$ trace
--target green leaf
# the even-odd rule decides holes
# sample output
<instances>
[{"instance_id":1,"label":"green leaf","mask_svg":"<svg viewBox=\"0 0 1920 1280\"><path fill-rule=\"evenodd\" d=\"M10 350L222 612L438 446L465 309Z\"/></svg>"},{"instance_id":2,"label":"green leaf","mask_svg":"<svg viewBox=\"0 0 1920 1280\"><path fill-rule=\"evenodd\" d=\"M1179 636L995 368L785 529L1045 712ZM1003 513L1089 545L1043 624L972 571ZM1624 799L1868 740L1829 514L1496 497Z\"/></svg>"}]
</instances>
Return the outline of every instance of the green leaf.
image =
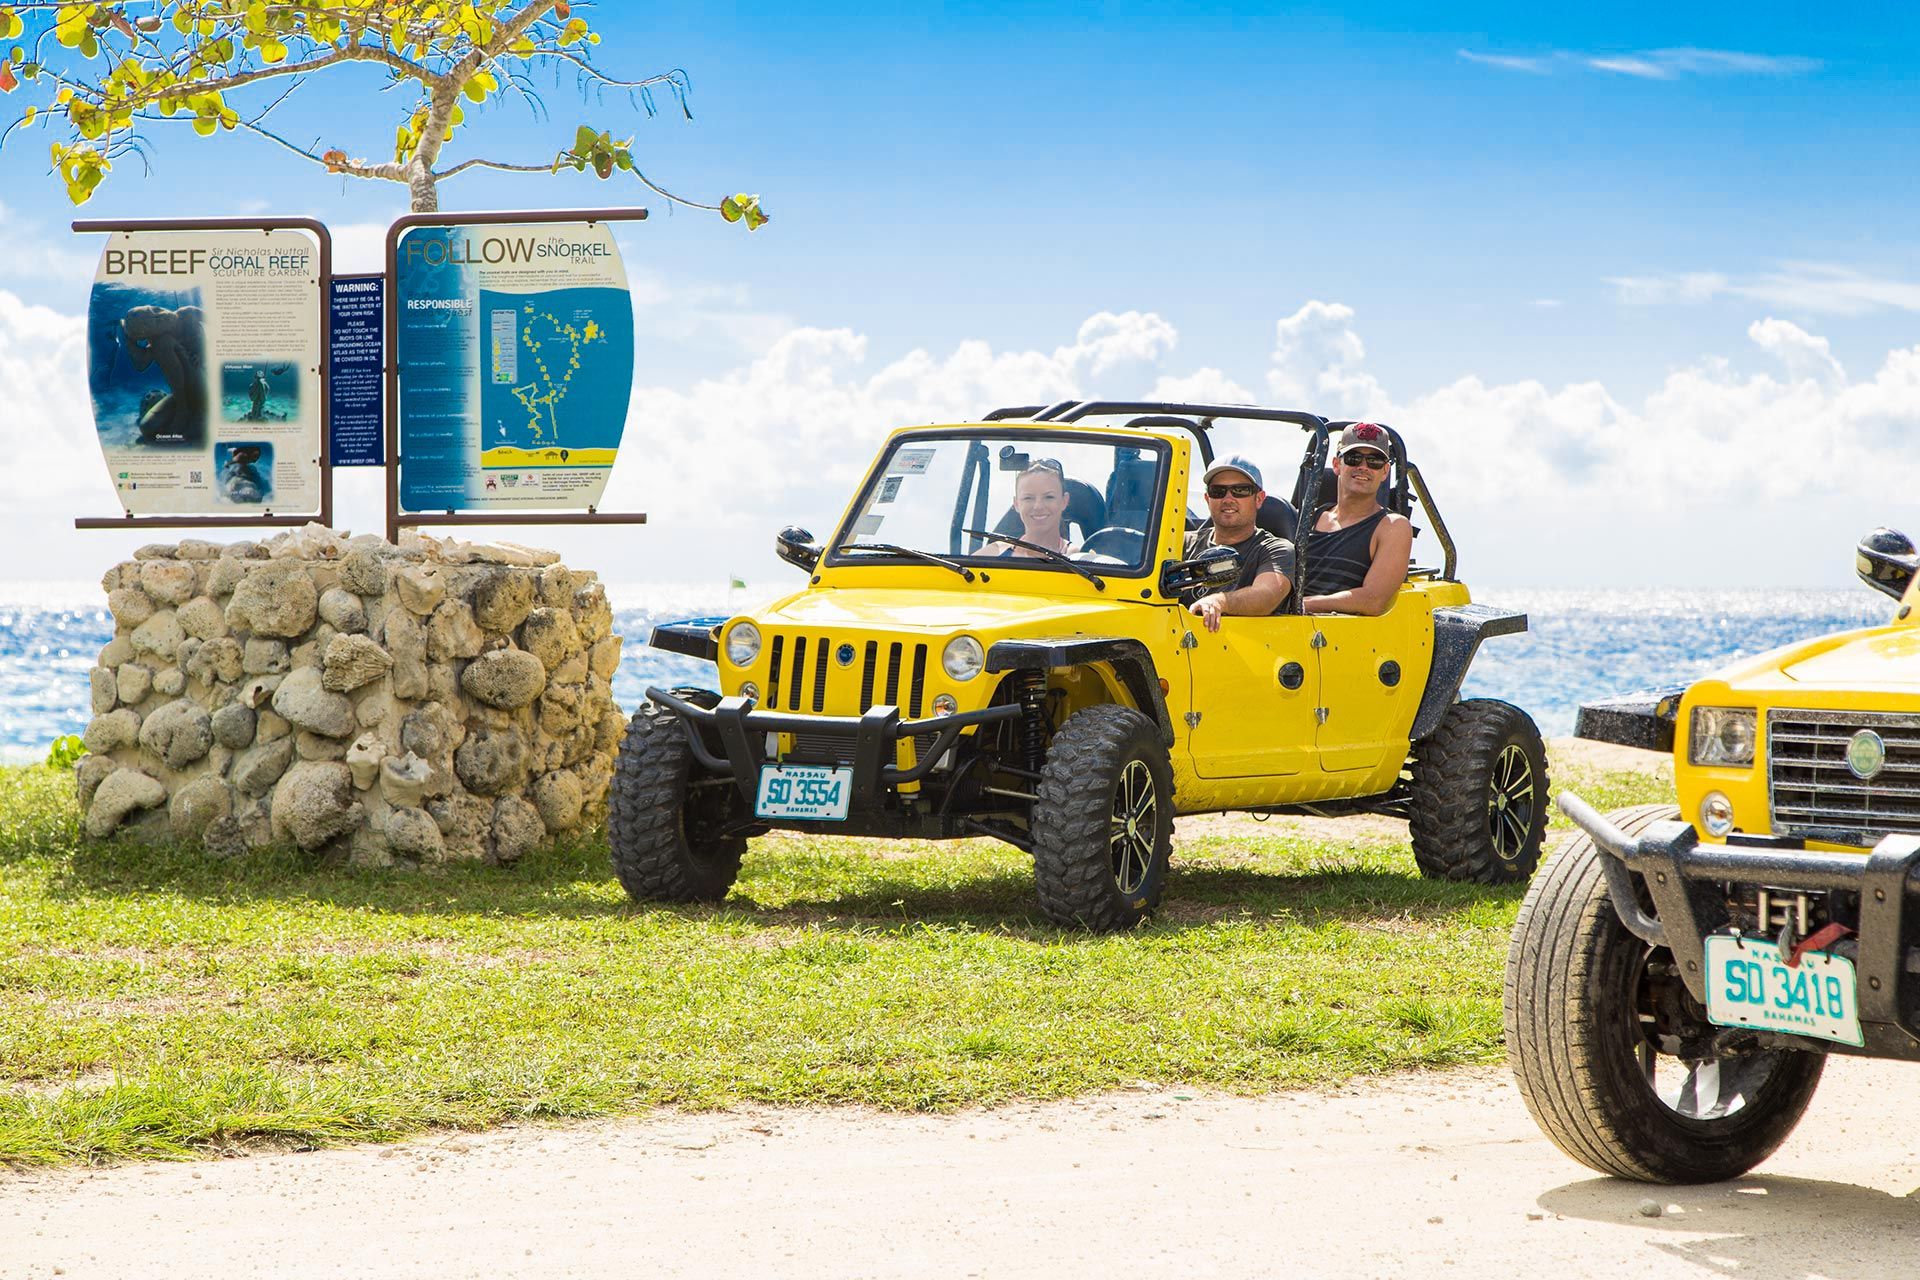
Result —
<instances>
[{"instance_id":1,"label":"green leaf","mask_svg":"<svg viewBox=\"0 0 1920 1280\"><path fill-rule=\"evenodd\" d=\"M594 131L588 126L583 124L578 127L573 149L575 153L583 154L592 148L596 136Z\"/></svg>"},{"instance_id":2,"label":"green leaf","mask_svg":"<svg viewBox=\"0 0 1920 1280\"><path fill-rule=\"evenodd\" d=\"M278 64L286 59L288 52L286 45L276 38L269 36L262 40L259 47L263 61L270 65Z\"/></svg>"},{"instance_id":3,"label":"green leaf","mask_svg":"<svg viewBox=\"0 0 1920 1280\"><path fill-rule=\"evenodd\" d=\"M723 199L720 209L723 218L730 223L739 221L742 216L742 209L736 197L730 196Z\"/></svg>"},{"instance_id":4,"label":"green leaf","mask_svg":"<svg viewBox=\"0 0 1920 1280\"><path fill-rule=\"evenodd\" d=\"M11 39L20 35L24 27L22 20L8 8L0 8L0 39Z\"/></svg>"}]
</instances>

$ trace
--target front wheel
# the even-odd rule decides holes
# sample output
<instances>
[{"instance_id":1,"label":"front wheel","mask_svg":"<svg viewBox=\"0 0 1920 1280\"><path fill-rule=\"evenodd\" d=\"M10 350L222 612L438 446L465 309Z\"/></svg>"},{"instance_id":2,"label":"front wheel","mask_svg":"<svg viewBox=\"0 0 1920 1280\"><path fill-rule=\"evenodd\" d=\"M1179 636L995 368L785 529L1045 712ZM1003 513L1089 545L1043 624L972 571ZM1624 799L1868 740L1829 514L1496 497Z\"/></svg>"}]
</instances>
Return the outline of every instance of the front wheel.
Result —
<instances>
[{"instance_id":1,"label":"front wheel","mask_svg":"<svg viewBox=\"0 0 1920 1280\"><path fill-rule=\"evenodd\" d=\"M1794 1128L1816 1090L1826 1059L1817 1052L1756 1048L1739 1033L1714 1027L1685 987L1669 950L1650 947L1622 926L1606 890L1599 859L1606 857L1583 832L1575 834L1531 887L1516 921L1504 983L1504 1021L1509 1063L1530 1113L1549 1138L1572 1158L1603 1174L1655 1183L1701 1183L1738 1177L1772 1153ZM1635 835L1654 821L1678 817L1674 807L1651 804L1607 815L1620 828Z\"/></svg>"},{"instance_id":2,"label":"front wheel","mask_svg":"<svg viewBox=\"0 0 1920 1280\"><path fill-rule=\"evenodd\" d=\"M1548 769L1543 742L1531 717L1515 706L1492 699L1471 699L1450 705L1436 730L1418 745L1412 771L1409 829L1416 866L1425 877L1497 885L1524 883L1538 866L1547 819Z\"/></svg>"},{"instance_id":3,"label":"front wheel","mask_svg":"<svg viewBox=\"0 0 1920 1280\"><path fill-rule=\"evenodd\" d=\"M1133 708L1099 704L1076 713L1056 732L1047 755L1032 812L1031 832L1038 895L1044 913L1057 924L1105 932L1134 926L1156 908L1163 893L1170 855L1173 789L1170 763L1152 721Z\"/></svg>"},{"instance_id":4,"label":"front wheel","mask_svg":"<svg viewBox=\"0 0 1920 1280\"><path fill-rule=\"evenodd\" d=\"M612 867L633 901L716 902L724 898L737 877L746 846L744 836L720 834L732 812L733 785L689 787L691 752L681 723L674 713L649 704L632 716L617 758L609 799L608 830Z\"/></svg>"}]
</instances>

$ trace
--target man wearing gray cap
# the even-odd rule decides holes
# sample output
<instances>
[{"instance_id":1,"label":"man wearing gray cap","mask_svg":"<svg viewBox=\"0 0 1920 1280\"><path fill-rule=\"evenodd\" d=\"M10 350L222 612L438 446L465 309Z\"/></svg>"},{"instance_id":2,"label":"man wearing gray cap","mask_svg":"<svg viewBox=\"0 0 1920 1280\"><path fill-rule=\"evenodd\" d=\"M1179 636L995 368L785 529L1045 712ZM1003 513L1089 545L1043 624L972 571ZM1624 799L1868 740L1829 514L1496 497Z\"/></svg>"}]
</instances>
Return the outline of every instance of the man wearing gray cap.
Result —
<instances>
[{"instance_id":1,"label":"man wearing gray cap","mask_svg":"<svg viewBox=\"0 0 1920 1280\"><path fill-rule=\"evenodd\" d=\"M1186 602L1190 612L1201 618L1207 631L1218 632L1222 616L1266 616L1277 612L1292 589L1296 562L1294 544L1259 528L1254 520L1265 496L1260 469L1244 457L1234 456L1216 461L1206 469L1203 477L1210 518L1190 535L1184 553L1190 559L1215 546L1230 547L1240 554L1239 576L1231 589L1208 593Z\"/></svg>"}]
</instances>

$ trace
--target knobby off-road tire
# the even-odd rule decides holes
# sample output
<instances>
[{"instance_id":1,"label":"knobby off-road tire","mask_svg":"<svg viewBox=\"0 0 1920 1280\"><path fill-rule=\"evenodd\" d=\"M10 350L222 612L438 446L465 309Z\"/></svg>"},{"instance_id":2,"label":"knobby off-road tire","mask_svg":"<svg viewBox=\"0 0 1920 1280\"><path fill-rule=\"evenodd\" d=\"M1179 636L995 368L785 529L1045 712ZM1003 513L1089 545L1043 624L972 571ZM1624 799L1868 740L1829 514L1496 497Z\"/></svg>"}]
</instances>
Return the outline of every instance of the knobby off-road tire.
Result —
<instances>
[{"instance_id":1,"label":"knobby off-road tire","mask_svg":"<svg viewBox=\"0 0 1920 1280\"><path fill-rule=\"evenodd\" d=\"M1415 863L1424 877L1493 885L1524 883L1538 866L1547 818L1549 770L1538 728L1524 711L1502 701L1474 698L1451 705L1435 732L1418 745L1413 766L1409 826Z\"/></svg>"},{"instance_id":2,"label":"knobby off-road tire","mask_svg":"<svg viewBox=\"0 0 1920 1280\"><path fill-rule=\"evenodd\" d=\"M1791 1050L1748 1050L1691 1065L1661 1050L1660 1011L1683 1010L1696 1030L1705 1028L1705 1011L1685 993L1666 948L1650 948L1621 924L1606 891L1599 860L1607 856L1582 832L1566 840L1530 889L1516 921L1503 985L1504 1023L1509 1063L1530 1113L1549 1138L1572 1158L1603 1174L1657 1183L1699 1183L1738 1177L1773 1152L1792 1130L1810 1101L1825 1065L1824 1054ZM1617 826L1636 834L1655 821L1679 816L1672 806L1648 804L1607 815Z\"/></svg>"},{"instance_id":3,"label":"knobby off-road tire","mask_svg":"<svg viewBox=\"0 0 1920 1280\"><path fill-rule=\"evenodd\" d=\"M634 901L717 902L725 897L738 875L746 844L744 836L721 837L713 834L728 813L733 797L731 787L689 789L691 751L676 715L648 703L631 718L619 752L610 791L608 827L612 866L626 891Z\"/></svg>"},{"instance_id":4,"label":"knobby off-road tire","mask_svg":"<svg viewBox=\"0 0 1920 1280\"><path fill-rule=\"evenodd\" d=\"M1173 787L1170 764L1153 722L1133 708L1100 704L1075 713L1054 735L1037 788L1031 826L1037 892L1043 912L1057 924L1103 932L1133 927L1157 907L1164 889L1170 853Z\"/></svg>"}]
</instances>

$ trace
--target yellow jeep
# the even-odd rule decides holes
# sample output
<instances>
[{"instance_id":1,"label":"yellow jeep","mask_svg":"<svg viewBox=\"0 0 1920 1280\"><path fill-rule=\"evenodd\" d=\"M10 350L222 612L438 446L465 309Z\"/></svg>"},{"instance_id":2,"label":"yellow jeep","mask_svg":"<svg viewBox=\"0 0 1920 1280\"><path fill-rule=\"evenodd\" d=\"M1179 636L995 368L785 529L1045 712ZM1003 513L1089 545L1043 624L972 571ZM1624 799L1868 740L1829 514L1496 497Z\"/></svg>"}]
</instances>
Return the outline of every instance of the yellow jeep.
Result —
<instances>
[{"instance_id":1,"label":"yellow jeep","mask_svg":"<svg viewBox=\"0 0 1920 1280\"><path fill-rule=\"evenodd\" d=\"M718 663L719 691L649 689L620 750L608 824L614 869L635 900L720 900L735 880L748 837L772 827L937 839L992 835L1032 854L1041 909L1054 921L1103 931L1130 926L1155 909L1163 894L1174 815L1224 811L1408 816L1415 862L1425 875L1494 884L1523 881L1536 865L1544 828L1547 772L1539 734L1526 714L1502 702L1457 698L1481 638L1525 630L1525 615L1470 603L1443 522L1395 432L1383 502L1430 527L1445 554L1439 567L1415 567L1383 617L1303 615L1297 591L1276 617L1229 617L1211 634L1181 605L1182 593L1235 579L1238 556L1225 547L1188 561L1189 500L1222 423L1306 441L1290 502L1272 497L1262 520L1300 545L1322 506L1330 437L1346 425L1304 413L1241 406L1084 402L1000 409L980 422L901 429L890 436L834 533L823 545L799 528L780 534L778 554L810 575L804 588L752 614L660 626L651 643ZM1058 472L1066 497L1066 553L1026 542L1012 505L1018 476L1038 465Z\"/></svg>"},{"instance_id":2,"label":"yellow jeep","mask_svg":"<svg viewBox=\"0 0 1920 1280\"><path fill-rule=\"evenodd\" d=\"M1769 1155L1788 1135L1812 1098L1828 1053L1920 1059L1920 958L1920 878L1920 688L1915 545L1903 535L1881 528L1860 542L1855 563L1864 581L1901 601L1889 625L1824 636L1746 660L1692 684L1582 706L1579 736L1672 752L1679 806L1649 805L1602 814L1569 793L1558 802L1579 828L1531 887L1515 925L1504 990L1508 1057L1535 1120L1572 1157L1605 1174L1651 1182L1705 1182L1737 1177Z\"/></svg>"}]
</instances>

